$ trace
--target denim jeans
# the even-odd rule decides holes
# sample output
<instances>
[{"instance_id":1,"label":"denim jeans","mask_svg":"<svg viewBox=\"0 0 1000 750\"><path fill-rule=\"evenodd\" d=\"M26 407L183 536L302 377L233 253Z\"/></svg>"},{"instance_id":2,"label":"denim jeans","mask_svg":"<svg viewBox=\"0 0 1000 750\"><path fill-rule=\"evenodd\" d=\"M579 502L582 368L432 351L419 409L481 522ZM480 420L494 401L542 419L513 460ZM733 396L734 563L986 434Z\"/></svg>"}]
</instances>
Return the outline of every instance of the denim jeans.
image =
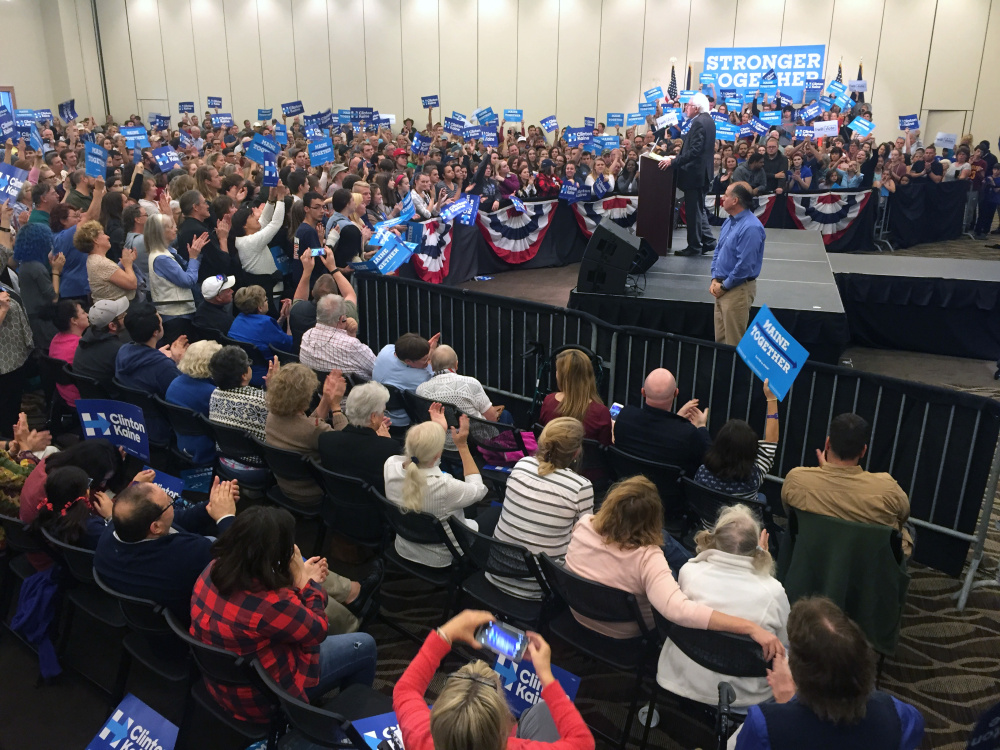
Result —
<instances>
[{"instance_id":1,"label":"denim jeans","mask_svg":"<svg viewBox=\"0 0 1000 750\"><path fill-rule=\"evenodd\" d=\"M662 549L666 558L674 578L677 579L680 568L694 555L664 529L662 532L664 542Z\"/></svg>"},{"instance_id":2,"label":"denim jeans","mask_svg":"<svg viewBox=\"0 0 1000 750\"><path fill-rule=\"evenodd\" d=\"M375 640L366 633L354 633L350 634L328 636L320 646L320 673L318 685L305 690L310 702L314 702L334 688L343 688L353 684L372 685L375 675L377 654Z\"/></svg>"}]
</instances>

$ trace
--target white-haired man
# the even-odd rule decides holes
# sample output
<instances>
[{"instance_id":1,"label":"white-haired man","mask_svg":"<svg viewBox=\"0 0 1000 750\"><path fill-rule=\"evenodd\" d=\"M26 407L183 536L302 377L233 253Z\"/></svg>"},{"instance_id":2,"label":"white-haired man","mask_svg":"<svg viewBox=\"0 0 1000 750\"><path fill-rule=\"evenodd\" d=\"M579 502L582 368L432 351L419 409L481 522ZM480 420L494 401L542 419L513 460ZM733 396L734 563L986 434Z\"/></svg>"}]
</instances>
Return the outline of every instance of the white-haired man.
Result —
<instances>
[{"instance_id":1,"label":"white-haired man","mask_svg":"<svg viewBox=\"0 0 1000 750\"><path fill-rule=\"evenodd\" d=\"M706 194L713 177L714 163L715 129L714 121L709 113L710 105L706 95L699 93L692 96L685 107L685 117L691 120L691 126L684 140L680 154L675 157L667 157L659 163L660 169L666 169L672 164L676 171L676 185L684 191L688 243L686 249L675 251L675 255L693 256L714 251L715 244L705 207Z\"/></svg>"},{"instance_id":2,"label":"white-haired man","mask_svg":"<svg viewBox=\"0 0 1000 750\"><path fill-rule=\"evenodd\" d=\"M375 363L375 356L371 349L355 337L357 322L348 316L347 302L339 295L329 294L322 297L316 304L316 325L303 334L299 355L301 363L315 370L327 372L338 368L344 373L370 380Z\"/></svg>"}]
</instances>

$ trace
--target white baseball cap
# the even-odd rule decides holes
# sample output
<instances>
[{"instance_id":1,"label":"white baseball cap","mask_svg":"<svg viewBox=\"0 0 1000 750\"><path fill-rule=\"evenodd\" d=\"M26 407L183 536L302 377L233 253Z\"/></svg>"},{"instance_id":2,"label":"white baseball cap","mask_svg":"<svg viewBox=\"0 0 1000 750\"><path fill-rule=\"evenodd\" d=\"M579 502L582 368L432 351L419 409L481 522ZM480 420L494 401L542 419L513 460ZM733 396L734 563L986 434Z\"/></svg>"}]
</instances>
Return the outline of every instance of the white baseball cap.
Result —
<instances>
[{"instance_id":1,"label":"white baseball cap","mask_svg":"<svg viewBox=\"0 0 1000 750\"><path fill-rule=\"evenodd\" d=\"M106 327L114 320L126 312L129 307L129 299L122 297L114 300L108 299L103 299L96 302L92 305L88 312L89 324L97 328L102 328Z\"/></svg>"},{"instance_id":2,"label":"white baseball cap","mask_svg":"<svg viewBox=\"0 0 1000 750\"><path fill-rule=\"evenodd\" d=\"M201 286L201 291L204 298L209 299L216 297L224 290L234 287L236 281L234 276L229 276L217 275L205 279Z\"/></svg>"}]
</instances>

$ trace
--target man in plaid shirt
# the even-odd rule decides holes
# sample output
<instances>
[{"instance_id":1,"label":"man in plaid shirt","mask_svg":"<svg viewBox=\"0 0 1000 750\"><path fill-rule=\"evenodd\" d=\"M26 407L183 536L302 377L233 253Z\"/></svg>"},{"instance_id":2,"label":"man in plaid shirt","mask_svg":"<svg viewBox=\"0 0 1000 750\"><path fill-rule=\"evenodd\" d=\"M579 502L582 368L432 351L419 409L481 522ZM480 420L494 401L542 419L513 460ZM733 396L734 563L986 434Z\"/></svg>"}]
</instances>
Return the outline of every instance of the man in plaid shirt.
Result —
<instances>
[{"instance_id":1,"label":"man in plaid shirt","mask_svg":"<svg viewBox=\"0 0 1000 750\"><path fill-rule=\"evenodd\" d=\"M345 374L361 376L364 380L371 380L376 359L372 350L356 338L357 321L347 316L345 299L333 293L321 298L316 304L316 326L303 334L300 350L300 362L313 369L324 372L339 369Z\"/></svg>"}]
</instances>

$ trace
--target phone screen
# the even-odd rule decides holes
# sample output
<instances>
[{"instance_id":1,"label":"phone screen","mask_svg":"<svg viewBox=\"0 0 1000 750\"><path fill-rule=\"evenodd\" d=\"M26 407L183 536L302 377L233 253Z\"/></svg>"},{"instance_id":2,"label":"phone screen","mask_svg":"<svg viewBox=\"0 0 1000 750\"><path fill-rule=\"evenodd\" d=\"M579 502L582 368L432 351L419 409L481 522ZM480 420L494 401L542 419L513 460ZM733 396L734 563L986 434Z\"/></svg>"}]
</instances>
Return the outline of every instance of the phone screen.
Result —
<instances>
[{"instance_id":1,"label":"phone screen","mask_svg":"<svg viewBox=\"0 0 1000 750\"><path fill-rule=\"evenodd\" d=\"M495 622L491 622L477 628L476 640L487 648L514 661L520 661L523 657L528 641L525 632L511 626Z\"/></svg>"},{"instance_id":2,"label":"phone screen","mask_svg":"<svg viewBox=\"0 0 1000 750\"><path fill-rule=\"evenodd\" d=\"M312 256L315 257L319 257L324 256L325 253L323 248L316 248L312 250Z\"/></svg>"},{"instance_id":3,"label":"phone screen","mask_svg":"<svg viewBox=\"0 0 1000 750\"><path fill-rule=\"evenodd\" d=\"M615 402L609 409L612 420L617 418L622 408L623 408L623 404Z\"/></svg>"}]
</instances>

